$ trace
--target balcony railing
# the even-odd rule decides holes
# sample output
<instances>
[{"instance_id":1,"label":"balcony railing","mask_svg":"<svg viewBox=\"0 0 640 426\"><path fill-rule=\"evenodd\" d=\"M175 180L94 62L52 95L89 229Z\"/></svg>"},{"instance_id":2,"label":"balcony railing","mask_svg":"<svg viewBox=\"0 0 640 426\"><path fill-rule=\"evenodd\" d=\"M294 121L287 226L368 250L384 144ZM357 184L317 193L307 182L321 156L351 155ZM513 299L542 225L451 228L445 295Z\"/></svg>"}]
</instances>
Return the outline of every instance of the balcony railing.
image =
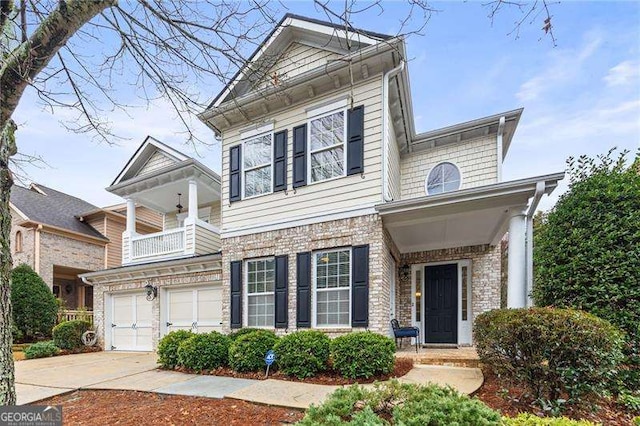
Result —
<instances>
[{"instance_id":1,"label":"balcony railing","mask_svg":"<svg viewBox=\"0 0 640 426\"><path fill-rule=\"evenodd\" d=\"M185 228L177 228L166 231L139 236L137 236L131 239L131 258L134 260L158 256L164 256L184 252L185 248Z\"/></svg>"},{"instance_id":2,"label":"balcony railing","mask_svg":"<svg viewBox=\"0 0 640 426\"><path fill-rule=\"evenodd\" d=\"M57 315L57 323L66 322L64 321L81 320L86 321L93 324L93 311L83 310L70 310L64 309L66 310L59 311Z\"/></svg>"}]
</instances>

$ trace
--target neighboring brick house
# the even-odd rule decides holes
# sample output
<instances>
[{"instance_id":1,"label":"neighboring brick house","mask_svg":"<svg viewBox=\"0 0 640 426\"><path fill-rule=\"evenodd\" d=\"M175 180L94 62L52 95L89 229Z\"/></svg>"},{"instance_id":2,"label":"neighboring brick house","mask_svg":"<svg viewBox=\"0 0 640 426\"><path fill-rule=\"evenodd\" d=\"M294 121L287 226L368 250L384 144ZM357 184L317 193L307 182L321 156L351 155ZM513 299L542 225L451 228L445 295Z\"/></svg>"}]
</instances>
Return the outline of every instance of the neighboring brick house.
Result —
<instances>
[{"instance_id":1,"label":"neighboring brick house","mask_svg":"<svg viewBox=\"0 0 640 426\"><path fill-rule=\"evenodd\" d=\"M501 239L509 229L507 306L527 306L531 277L531 216L542 196L554 190L563 173L503 182L501 170L523 110L514 110L423 133L415 131L404 39L287 14L245 65L199 117L222 141L222 179L208 186L205 179L220 179L198 162L148 138L108 190L123 197L165 213L165 232L142 240L129 232L122 234L125 254L144 242L148 255L124 259L123 267L83 275L99 289L103 322L106 349L153 348L160 337L178 326L199 331L199 311L215 312L216 328L225 332L242 327L263 327L281 333L312 327L334 335L364 329L388 335L392 317L421 329L421 344L472 345L472 321L481 312L500 307ZM183 179L190 179L188 216L177 234L186 233L184 246L174 250L173 221L178 193L186 193ZM217 221L208 238L221 253L196 250L202 207ZM119 307L134 304L143 313L145 330L122 337L128 321L136 324L136 317L119 315ZM148 249L148 238L157 242L154 250ZM205 303L200 300L199 290L209 295ZM131 208L128 220L136 219Z\"/></svg>"},{"instance_id":2,"label":"neighboring brick house","mask_svg":"<svg viewBox=\"0 0 640 426\"><path fill-rule=\"evenodd\" d=\"M40 275L56 296L64 301L65 307L71 310L82 308L93 309L93 289L78 278L78 274L120 264L121 258L108 255L112 244L109 238L116 235L119 239L124 227L124 216L119 213L123 206L101 209L85 201L45 186L33 183L29 188L13 185L10 203L12 217L11 244L13 262L15 266L24 263L30 266ZM145 207L140 208L148 214L149 223L138 222L141 232L153 232L159 229L160 216ZM88 223L82 219L90 216L84 213L89 212L93 219L101 220ZM109 232L105 232L101 226L109 227Z\"/></svg>"}]
</instances>

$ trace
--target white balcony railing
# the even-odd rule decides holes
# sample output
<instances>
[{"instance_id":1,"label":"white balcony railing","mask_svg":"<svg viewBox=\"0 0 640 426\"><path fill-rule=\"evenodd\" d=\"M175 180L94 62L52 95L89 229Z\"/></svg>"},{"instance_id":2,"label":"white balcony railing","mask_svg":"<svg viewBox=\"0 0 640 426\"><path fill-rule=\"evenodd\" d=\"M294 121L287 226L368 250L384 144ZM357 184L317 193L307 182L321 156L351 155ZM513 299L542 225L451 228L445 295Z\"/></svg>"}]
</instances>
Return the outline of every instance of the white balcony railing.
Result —
<instances>
[{"instance_id":1,"label":"white balcony railing","mask_svg":"<svg viewBox=\"0 0 640 426\"><path fill-rule=\"evenodd\" d=\"M132 260L147 258L158 256L164 256L185 251L185 228L178 228L161 232L133 237L131 240L131 256Z\"/></svg>"}]
</instances>

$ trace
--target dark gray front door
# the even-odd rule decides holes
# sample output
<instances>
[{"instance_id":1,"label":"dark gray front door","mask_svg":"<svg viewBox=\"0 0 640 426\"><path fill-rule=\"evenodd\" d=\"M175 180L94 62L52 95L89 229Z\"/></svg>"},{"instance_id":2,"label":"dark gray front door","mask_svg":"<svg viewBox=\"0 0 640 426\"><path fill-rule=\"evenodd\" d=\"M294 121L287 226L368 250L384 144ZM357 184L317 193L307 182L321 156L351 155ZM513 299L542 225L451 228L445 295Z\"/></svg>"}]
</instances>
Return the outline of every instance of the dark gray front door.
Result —
<instances>
[{"instance_id":1,"label":"dark gray front door","mask_svg":"<svg viewBox=\"0 0 640 426\"><path fill-rule=\"evenodd\" d=\"M425 267L425 343L457 343L457 289L458 285L457 272L457 264L446 264L448 265L429 266Z\"/></svg>"}]
</instances>

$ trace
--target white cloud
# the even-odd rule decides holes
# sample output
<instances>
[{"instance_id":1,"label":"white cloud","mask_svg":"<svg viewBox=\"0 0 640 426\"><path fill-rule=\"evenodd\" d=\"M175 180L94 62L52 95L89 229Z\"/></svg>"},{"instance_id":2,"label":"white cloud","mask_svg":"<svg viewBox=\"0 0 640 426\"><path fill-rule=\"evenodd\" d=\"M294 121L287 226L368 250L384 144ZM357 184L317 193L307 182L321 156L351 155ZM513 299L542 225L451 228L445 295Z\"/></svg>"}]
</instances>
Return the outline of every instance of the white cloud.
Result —
<instances>
[{"instance_id":1,"label":"white cloud","mask_svg":"<svg viewBox=\"0 0 640 426\"><path fill-rule=\"evenodd\" d=\"M523 83L516 95L517 99L521 102L528 102L537 99L544 93L552 90L559 85L564 84L574 79L581 71L585 62L595 54L602 43L603 37L597 32L586 33L584 43L580 49L565 49L551 52L548 62L540 72L540 73Z\"/></svg>"},{"instance_id":2,"label":"white cloud","mask_svg":"<svg viewBox=\"0 0 640 426\"><path fill-rule=\"evenodd\" d=\"M635 82L640 78L640 61L626 60L611 68L610 68L608 73L603 79L608 87L619 86L625 86Z\"/></svg>"}]
</instances>

